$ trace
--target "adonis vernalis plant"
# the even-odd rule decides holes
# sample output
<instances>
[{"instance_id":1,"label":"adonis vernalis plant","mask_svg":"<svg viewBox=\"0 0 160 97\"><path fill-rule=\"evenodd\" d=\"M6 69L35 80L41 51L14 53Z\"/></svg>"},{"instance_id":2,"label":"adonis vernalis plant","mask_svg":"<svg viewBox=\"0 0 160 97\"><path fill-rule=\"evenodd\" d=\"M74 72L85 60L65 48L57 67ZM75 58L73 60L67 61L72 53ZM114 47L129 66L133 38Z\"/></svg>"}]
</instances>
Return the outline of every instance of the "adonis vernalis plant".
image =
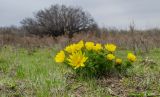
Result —
<instances>
[{"instance_id":1,"label":"adonis vernalis plant","mask_svg":"<svg viewBox=\"0 0 160 97\"><path fill-rule=\"evenodd\" d=\"M74 69L77 73L93 75L97 76L98 75L103 75L103 74L115 72L122 73L126 72L128 68L129 68L133 65L131 64L136 61L136 56L132 53L128 53L125 60L121 58L115 54L117 47L115 44L107 44L103 45L99 43L89 42L85 42L81 40L81 41L77 43L71 44L65 47L64 50L62 50L59 52L57 54L54 58L55 61L59 63L63 63L66 64Z\"/></svg>"}]
</instances>

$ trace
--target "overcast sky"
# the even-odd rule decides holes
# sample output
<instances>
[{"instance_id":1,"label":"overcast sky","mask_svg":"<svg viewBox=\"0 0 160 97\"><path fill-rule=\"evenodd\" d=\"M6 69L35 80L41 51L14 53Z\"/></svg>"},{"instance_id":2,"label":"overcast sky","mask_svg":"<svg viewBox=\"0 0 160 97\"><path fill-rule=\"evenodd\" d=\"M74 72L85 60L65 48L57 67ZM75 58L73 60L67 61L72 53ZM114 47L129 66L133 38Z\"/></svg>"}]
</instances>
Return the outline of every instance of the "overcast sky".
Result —
<instances>
[{"instance_id":1,"label":"overcast sky","mask_svg":"<svg viewBox=\"0 0 160 97\"><path fill-rule=\"evenodd\" d=\"M125 29L128 28L129 24L133 22L133 21L137 28L144 28L142 29L149 28L160 27L160 0L0 0L0 26L20 25L20 21L26 17L33 17L33 13L37 12L38 10L43 9L48 7L52 4L62 4L76 6L82 7L82 8L90 13L94 18L99 25L101 27L105 26L106 27L114 27L121 28Z\"/></svg>"}]
</instances>

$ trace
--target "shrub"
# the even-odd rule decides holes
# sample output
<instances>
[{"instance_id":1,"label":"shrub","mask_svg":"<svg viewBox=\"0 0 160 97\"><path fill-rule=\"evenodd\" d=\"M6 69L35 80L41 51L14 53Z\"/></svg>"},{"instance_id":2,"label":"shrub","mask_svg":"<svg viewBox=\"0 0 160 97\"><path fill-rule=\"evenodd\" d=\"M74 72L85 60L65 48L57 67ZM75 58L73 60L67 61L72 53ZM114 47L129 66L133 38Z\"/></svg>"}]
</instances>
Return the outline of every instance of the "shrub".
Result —
<instances>
[{"instance_id":1,"label":"shrub","mask_svg":"<svg viewBox=\"0 0 160 97\"><path fill-rule=\"evenodd\" d=\"M72 37L75 32L85 31L92 30L97 28L97 24L96 23L92 17L89 13L82 10L82 8L66 6L64 5L51 5L51 7L43 10L41 10L36 13L34 18L25 18L25 19L21 21L22 27L28 32L32 34L43 36L44 35L58 36L66 34Z\"/></svg>"},{"instance_id":2,"label":"shrub","mask_svg":"<svg viewBox=\"0 0 160 97\"><path fill-rule=\"evenodd\" d=\"M115 73L126 73L128 68L130 68L131 67L133 62L136 61L136 57L134 54L130 53L128 53L127 58L127 60L121 58L115 54L117 46L113 44L109 44L103 45L99 43L89 42L84 43L82 40L80 42L69 45L64 48L64 50L61 50L54 58L55 61L59 63L63 63L66 64L71 67L75 70L77 74L82 74L96 76L101 76L106 74Z\"/></svg>"}]
</instances>

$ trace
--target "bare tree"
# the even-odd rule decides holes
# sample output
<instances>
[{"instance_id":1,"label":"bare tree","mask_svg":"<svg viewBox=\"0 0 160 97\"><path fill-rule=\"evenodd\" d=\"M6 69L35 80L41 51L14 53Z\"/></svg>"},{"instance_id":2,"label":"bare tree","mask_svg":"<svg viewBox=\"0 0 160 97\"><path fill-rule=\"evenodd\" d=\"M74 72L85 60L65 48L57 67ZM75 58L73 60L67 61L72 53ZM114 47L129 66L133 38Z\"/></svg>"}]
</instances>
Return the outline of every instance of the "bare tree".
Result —
<instances>
[{"instance_id":1,"label":"bare tree","mask_svg":"<svg viewBox=\"0 0 160 97\"><path fill-rule=\"evenodd\" d=\"M50 8L38 11L35 15L34 18L27 18L21 21L21 23L24 29L28 31L30 33L40 35L48 35L57 36L65 34L68 34L71 38L73 34L77 32L90 30L98 27L96 23L89 13L86 12L81 9L83 8L69 7L68 7L64 5L52 5Z\"/></svg>"}]
</instances>

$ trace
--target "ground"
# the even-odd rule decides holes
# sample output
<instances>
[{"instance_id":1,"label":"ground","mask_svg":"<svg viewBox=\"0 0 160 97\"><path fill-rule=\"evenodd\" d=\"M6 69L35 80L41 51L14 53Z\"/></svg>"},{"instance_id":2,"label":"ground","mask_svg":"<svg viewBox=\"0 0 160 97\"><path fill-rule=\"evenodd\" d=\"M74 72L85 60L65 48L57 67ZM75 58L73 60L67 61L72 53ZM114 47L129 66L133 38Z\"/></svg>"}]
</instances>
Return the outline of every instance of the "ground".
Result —
<instances>
[{"instance_id":1,"label":"ground","mask_svg":"<svg viewBox=\"0 0 160 97\"><path fill-rule=\"evenodd\" d=\"M143 97L148 95L150 97L158 97L160 93L160 49L154 49L147 53L143 53L139 52L137 55L138 59L136 63L134 64L134 68L130 69L127 76L113 77L115 76L107 76L99 79L95 78L90 78L75 76L72 70L63 64L58 64L53 61L53 56L57 53L57 49L53 47L52 48L46 47L48 48L19 48L11 46L5 46L0 48L0 96L3 97L127 97L125 96L132 97ZM118 53L121 55L125 54L127 53L123 51Z\"/></svg>"}]
</instances>

